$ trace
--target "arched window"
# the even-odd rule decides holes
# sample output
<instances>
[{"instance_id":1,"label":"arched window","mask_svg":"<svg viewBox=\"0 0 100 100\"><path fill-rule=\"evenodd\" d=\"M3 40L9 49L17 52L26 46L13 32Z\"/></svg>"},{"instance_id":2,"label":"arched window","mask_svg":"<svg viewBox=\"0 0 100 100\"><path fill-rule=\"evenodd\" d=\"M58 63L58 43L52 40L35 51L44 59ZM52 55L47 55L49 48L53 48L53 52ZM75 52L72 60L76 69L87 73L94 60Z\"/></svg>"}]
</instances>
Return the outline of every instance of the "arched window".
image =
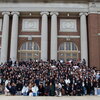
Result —
<instances>
[{"instance_id":1,"label":"arched window","mask_svg":"<svg viewBox=\"0 0 100 100\"><path fill-rule=\"evenodd\" d=\"M32 42L31 41L23 43L18 52L19 52L19 60L30 60L28 59L39 60L40 58L40 50L39 46L36 42Z\"/></svg>"},{"instance_id":2,"label":"arched window","mask_svg":"<svg viewBox=\"0 0 100 100\"><path fill-rule=\"evenodd\" d=\"M73 59L77 60L78 59L78 55L79 51L78 53L78 48L76 44L72 42L65 42L61 44L60 44L58 52L58 59L61 60L67 61L71 59Z\"/></svg>"},{"instance_id":3,"label":"arched window","mask_svg":"<svg viewBox=\"0 0 100 100\"><path fill-rule=\"evenodd\" d=\"M39 50L39 45L37 43L33 42L27 42L23 43L20 49L21 50Z\"/></svg>"},{"instance_id":4,"label":"arched window","mask_svg":"<svg viewBox=\"0 0 100 100\"><path fill-rule=\"evenodd\" d=\"M74 51L78 50L78 49L75 43L71 42L65 42L61 44L60 43L59 50L64 50L67 51L65 50L70 51L76 50Z\"/></svg>"},{"instance_id":5,"label":"arched window","mask_svg":"<svg viewBox=\"0 0 100 100\"><path fill-rule=\"evenodd\" d=\"M59 48L60 50L64 50L64 44L61 44Z\"/></svg>"}]
</instances>

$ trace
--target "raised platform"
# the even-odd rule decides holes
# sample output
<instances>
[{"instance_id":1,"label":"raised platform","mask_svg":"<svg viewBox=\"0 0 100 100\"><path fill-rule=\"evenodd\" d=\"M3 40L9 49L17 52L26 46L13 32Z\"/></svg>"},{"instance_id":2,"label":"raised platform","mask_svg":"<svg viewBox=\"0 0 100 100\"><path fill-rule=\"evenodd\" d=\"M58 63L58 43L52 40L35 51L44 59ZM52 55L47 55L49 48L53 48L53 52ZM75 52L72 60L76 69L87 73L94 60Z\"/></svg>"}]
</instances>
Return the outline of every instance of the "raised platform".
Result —
<instances>
[{"instance_id":1,"label":"raised platform","mask_svg":"<svg viewBox=\"0 0 100 100\"><path fill-rule=\"evenodd\" d=\"M100 100L100 96L69 96L55 97L49 97L51 96L48 97L44 97L46 96L42 97L39 96L37 97L22 96L0 96L0 100Z\"/></svg>"}]
</instances>

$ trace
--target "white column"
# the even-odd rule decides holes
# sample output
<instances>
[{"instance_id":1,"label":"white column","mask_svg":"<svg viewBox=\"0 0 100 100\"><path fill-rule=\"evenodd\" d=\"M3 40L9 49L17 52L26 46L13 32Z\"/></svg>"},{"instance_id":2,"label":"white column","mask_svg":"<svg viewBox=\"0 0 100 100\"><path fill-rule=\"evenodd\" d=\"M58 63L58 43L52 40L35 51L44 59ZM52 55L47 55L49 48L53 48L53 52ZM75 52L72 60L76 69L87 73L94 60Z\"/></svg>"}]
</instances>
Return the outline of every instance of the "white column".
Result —
<instances>
[{"instance_id":1,"label":"white column","mask_svg":"<svg viewBox=\"0 0 100 100\"><path fill-rule=\"evenodd\" d=\"M51 60L57 60L57 17L58 13L56 12L52 12L50 13L51 17Z\"/></svg>"},{"instance_id":2,"label":"white column","mask_svg":"<svg viewBox=\"0 0 100 100\"><path fill-rule=\"evenodd\" d=\"M41 58L43 61L47 61L47 52L48 44L47 46L48 42L48 16L46 16L50 13L46 12L41 12L42 17L42 21L41 32Z\"/></svg>"},{"instance_id":3,"label":"white column","mask_svg":"<svg viewBox=\"0 0 100 100\"><path fill-rule=\"evenodd\" d=\"M80 28L81 42L81 62L84 58L86 61L86 65L88 65L88 54L87 41L87 30L86 17L87 13L80 13Z\"/></svg>"},{"instance_id":4,"label":"white column","mask_svg":"<svg viewBox=\"0 0 100 100\"><path fill-rule=\"evenodd\" d=\"M13 62L17 60L17 51L18 37L18 20L19 12L12 12L13 18L12 25L11 38L11 44L10 57L11 58Z\"/></svg>"},{"instance_id":5,"label":"white column","mask_svg":"<svg viewBox=\"0 0 100 100\"><path fill-rule=\"evenodd\" d=\"M8 48L8 43L9 29L9 18L10 12L4 12L2 13L3 17L3 28L2 33L1 46L1 62L3 63L7 62L7 58Z\"/></svg>"}]
</instances>

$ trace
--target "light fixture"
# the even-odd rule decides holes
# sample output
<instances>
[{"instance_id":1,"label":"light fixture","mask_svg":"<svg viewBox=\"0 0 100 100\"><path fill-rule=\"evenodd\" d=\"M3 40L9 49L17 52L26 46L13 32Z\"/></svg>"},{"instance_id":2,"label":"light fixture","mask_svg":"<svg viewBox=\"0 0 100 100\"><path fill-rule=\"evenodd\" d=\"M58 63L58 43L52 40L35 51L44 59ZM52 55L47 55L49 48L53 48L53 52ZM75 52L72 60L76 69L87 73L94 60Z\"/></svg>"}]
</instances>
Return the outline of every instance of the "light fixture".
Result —
<instances>
[{"instance_id":1,"label":"light fixture","mask_svg":"<svg viewBox=\"0 0 100 100\"><path fill-rule=\"evenodd\" d=\"M32 36L30 36L32 35L28 36L28 40L31 41L32 40Z\"/></svg>"},{"instance_id":2,"label":"light fixture","mask_svg":"<svg viewBox=\"0 0 100 100\"><path fill-rule=\"evenodd\" d=\"M69 13L67 13L68 18L69 17Z\"/></svg>"},{"instance_id":3,"label":"light fixture","mask_svg":"<svg viewBox=\"0 0 100 100\"><path fill-rule=\"evenodd\" d=\"M30 17L32 14L33 13L29 13Z\"/></svg>"},{"instance_id":4,"label":"light fixture","mask_svg":"<svg viewBox=\"0 0 100 100\"><path fill-rule=\"evenodd\" d=\"M92 0L94 1L92 2L91 7L96 7L96 0Z\"/></svg>"},{"instance_id":5,"label":"light fixture","mask_svg":"<svg viewBox=\"0 0 100 100\"><path fill-rule=\"evenodd\" d=\"M96 6L95 2L93 2L91 7L96 7Z\"/></svg>"},{"instance_id":6,"label":"light fixture","mask_svg":"<svg viewBox=\"0 0 100 100\"><path fill-rule=\"evenodd\" d=\"M67 38L66 36L66 41L70 41L70 36L68 36Z\"/></svg>"}]
</instances>

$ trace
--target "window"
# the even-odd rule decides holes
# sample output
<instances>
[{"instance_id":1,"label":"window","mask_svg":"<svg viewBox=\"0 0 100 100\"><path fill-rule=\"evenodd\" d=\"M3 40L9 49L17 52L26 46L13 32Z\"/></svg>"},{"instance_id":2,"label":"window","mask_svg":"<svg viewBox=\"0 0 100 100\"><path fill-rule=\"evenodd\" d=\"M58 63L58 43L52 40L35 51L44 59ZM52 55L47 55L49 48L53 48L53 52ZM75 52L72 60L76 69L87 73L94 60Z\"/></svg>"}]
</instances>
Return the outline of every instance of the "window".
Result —
<instances>
[{"instance_id":1,"label":"window","mask_svg":"<svg viewBox=\"0 0 100 100\"><path fill-rule=\"evenodd\" d=\"M22 47L19 49L23 50L26 50L26 43L23 43Z\"/></svg>"},{"instance_id":2,"label":"window","mask_svg":"<svg viewBox=\"0 0 100 100\"><path fill-rule=\"evenodd\" d=\"M71 47L70 42L66 42L66 50L71 50Z\"/></svg>"},{"instance_id":3,"label":"window","mask_svg":"<svg viewBox=\"0 0 100 100\"><path fill-rule=\"evenodd\" d=\"M34 50L39 50L39 45L38 47L37 43L34 43Z\"/></svg>"},{"instance_id":4,"label":"window","mask_svg":"<svg viewBox=\"0 0 100 100\"><path fill-rule=\"evenodd\" d=\"M61 44L60 49L60 50L64 50L64 44Z\"/></svg>"},{"instance_id":5,"label":"window","mask_svg":"<svg viewBox=\"0 0 100 100\"><path fill-rule=\"evenodd\" d=\"M27 50L32 50L32 42L27 42Z\"/></svg>"},{"instance_id":6,"label":"window","mask_svg":"<svg viewBox=\"0 0 100 100\"><path fill-rule=\"evenodd\" d=\"M75 44L73 42L72 44L72 50L77 50L77 48Z\"/></svg>"},{"instance_id":7,"label":"window","mask_svg":"<svg viewBox=\"0 0 100 100\"><path fill-rule=\"evenodd\" d=\"M59 59L64 59L64 61L69 61L71 59L78 59L78 48L76 44L72 42L66 42L62 43L59 47L58 54L58 59L61 60Z\"/></svg>"},{"instance_id":8,"label":"window","mask_svg":"<svg viewBox=\"0 0 100 100\"><path fill-rule=\"evenodd\" d=\"M59 50L72 50L70 51L74 50L77 50L77 47L75 43L70 42L66 42L64 43L59 46Z\"/></svg>"},{"instance_id":9,"label":"window","mask_svg":"<svg viewBox=\"0 0 100 100\"><path fill-rule=\"evenodd\" d=\"M40 59L40 54L39 45L35 42L30 41L28 42L23 43L19 51L18 50L19 54L19 60L25 60L23 61L31 59L35 60L33 59L38 60Z\"/></svg>"},{"instance_id":10,"label":"window","mask_svg":"<svg viewBox=\"0 0 100 100\"><path fill-rule=\"evenodd\" d=\"M68 57L71 57L71 53L66 53L67 58Z\"/></svg>"}]
</instances>

